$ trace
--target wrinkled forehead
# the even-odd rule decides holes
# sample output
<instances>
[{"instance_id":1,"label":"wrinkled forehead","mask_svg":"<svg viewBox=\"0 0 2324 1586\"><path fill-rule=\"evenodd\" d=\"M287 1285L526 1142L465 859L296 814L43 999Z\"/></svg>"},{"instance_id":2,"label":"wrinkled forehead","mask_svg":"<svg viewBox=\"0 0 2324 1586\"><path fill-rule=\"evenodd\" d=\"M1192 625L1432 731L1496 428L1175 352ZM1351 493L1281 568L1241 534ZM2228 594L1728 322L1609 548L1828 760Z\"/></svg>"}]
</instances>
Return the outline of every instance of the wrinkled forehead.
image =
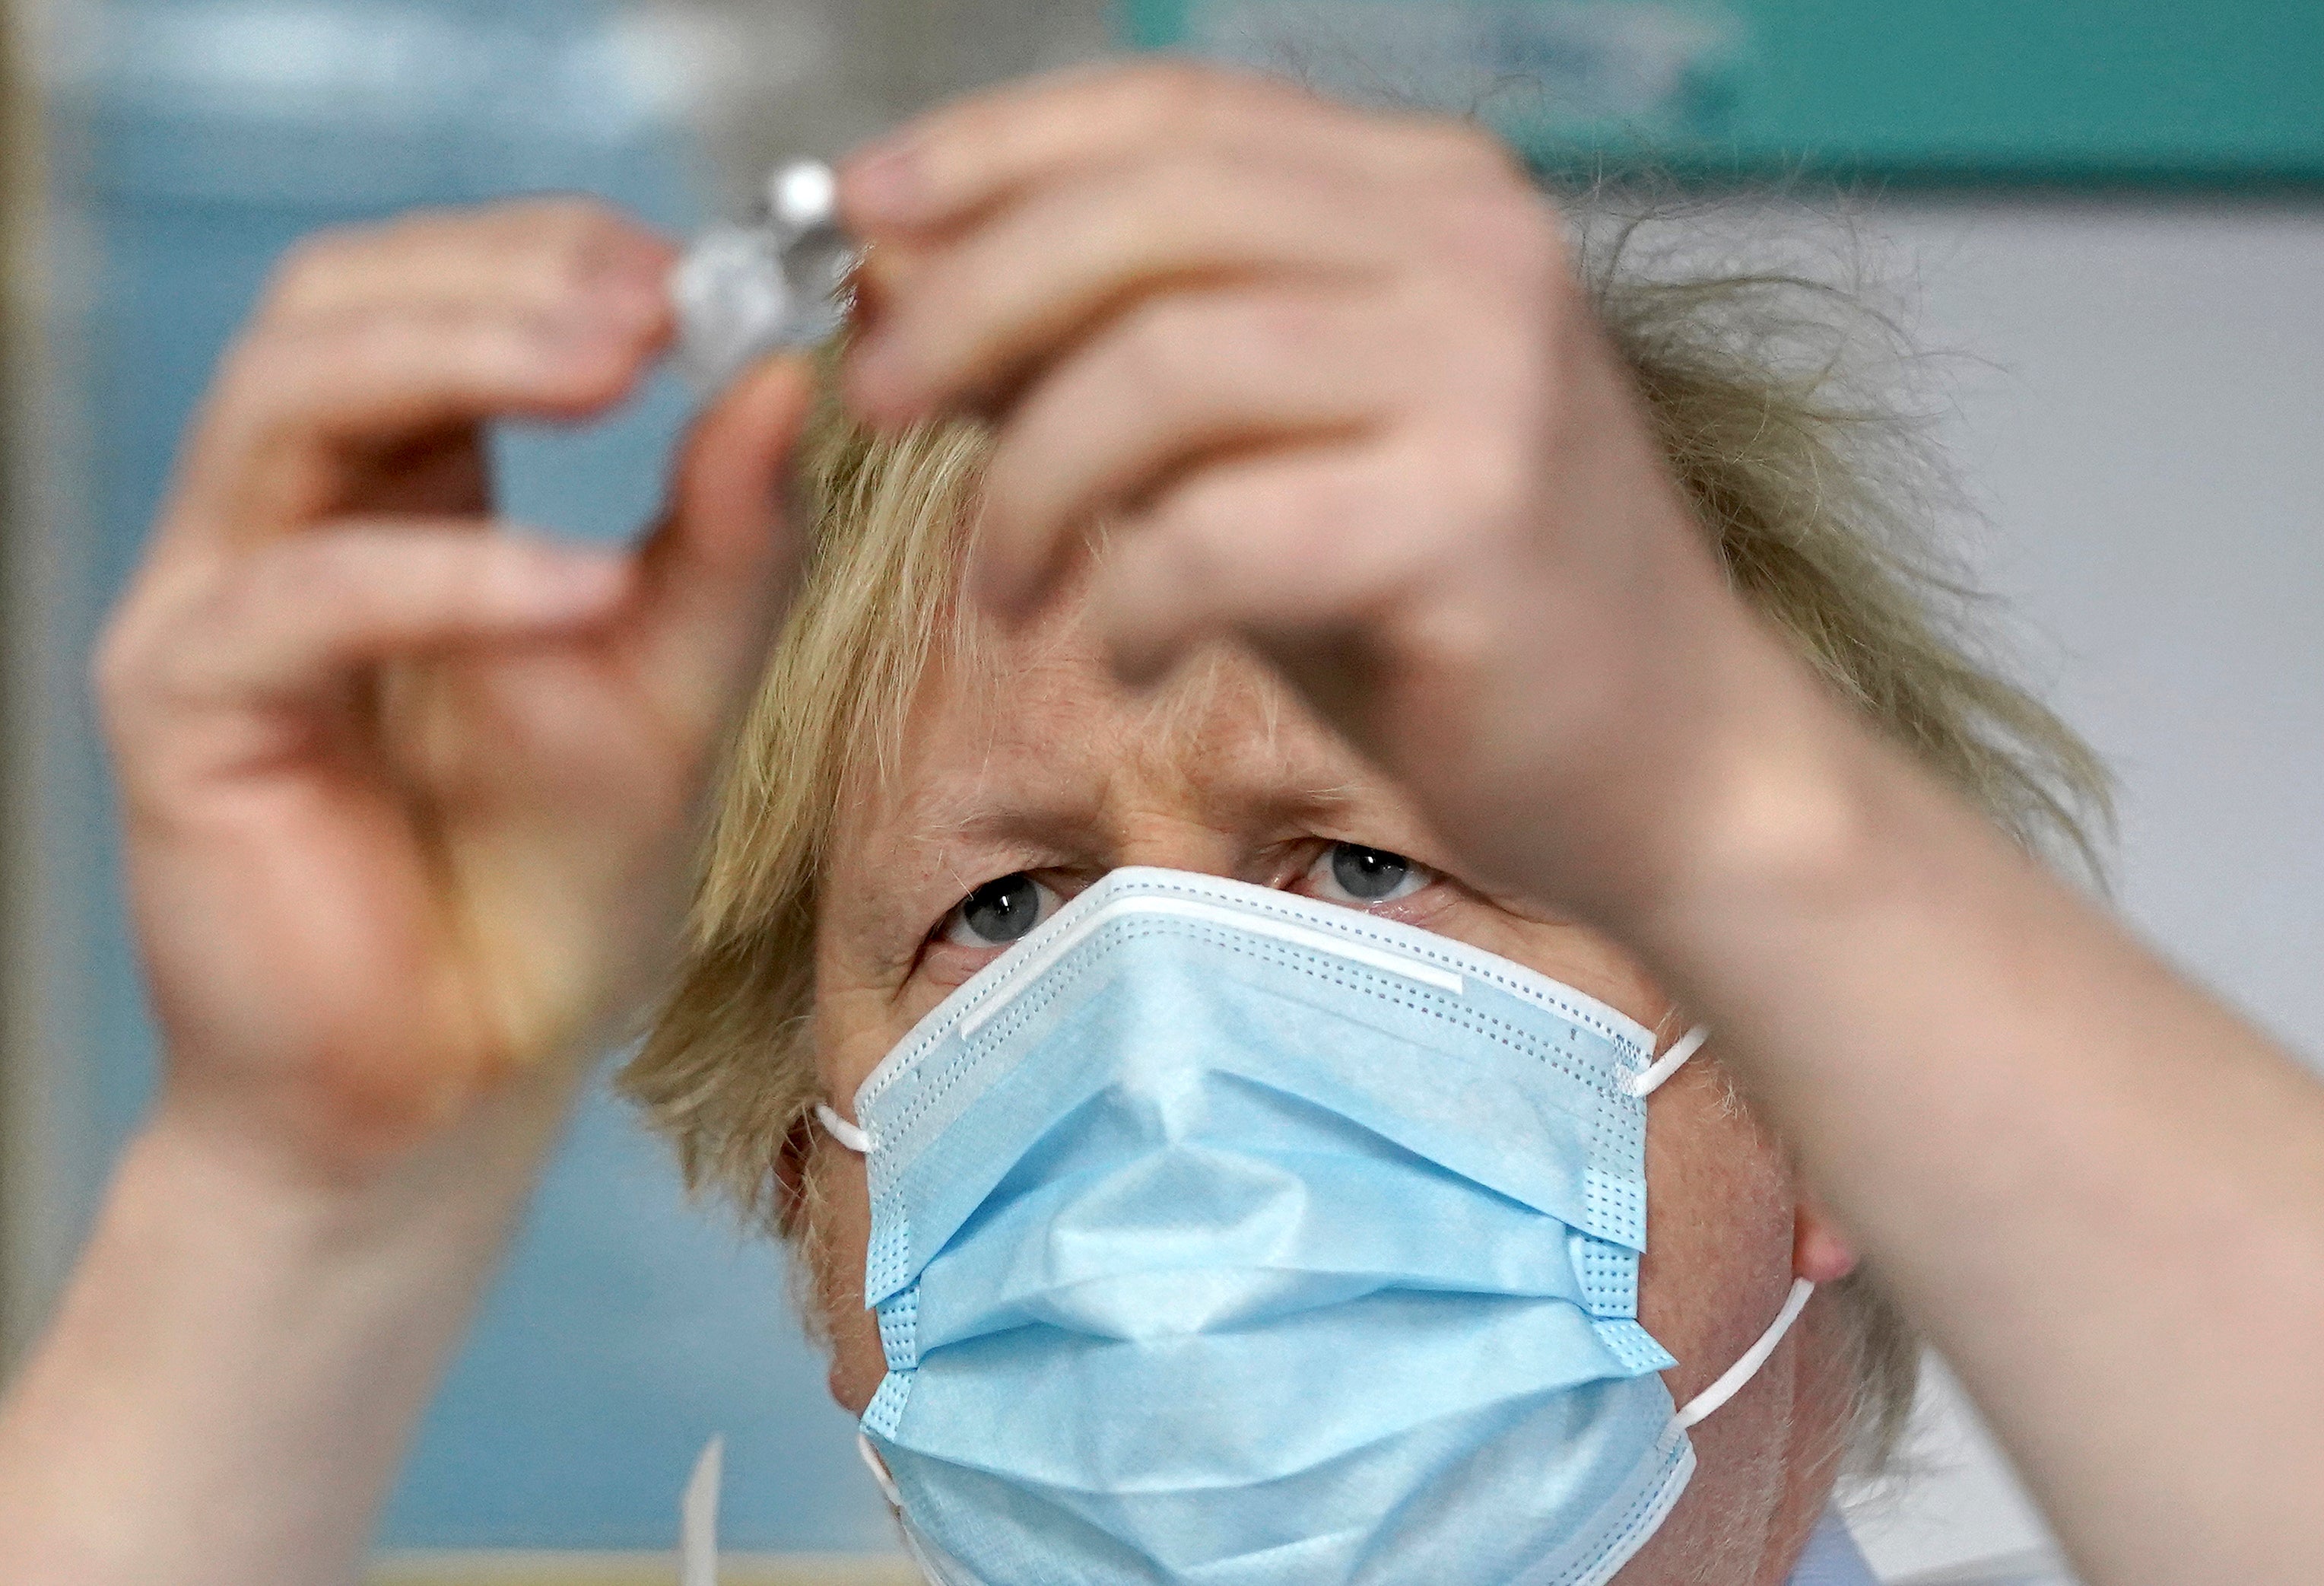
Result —
<instances>
[{"instance_id":1,"label":"wrinkled forehead","mask_svg":"<svg viewBox=\"0 0 2324 1586\"><path fill-rule=\"evenodd\" d=\"M956 615L957 632L933 646L894 743L881 753L861 745L851 762L835 841L840 854L943 838L970 826L1037 827L1097 839L1122 821L1157 806L1233 825L1265 817L1278 807L1334 800L1368 775L1362 761L1258 657L1225 642L1204 648L1157 687L1133 690L1114 678L1088 621L1086 600L1074 589L1023 628L1010 630L973 612Z\"/></svg>"}]
</instances>

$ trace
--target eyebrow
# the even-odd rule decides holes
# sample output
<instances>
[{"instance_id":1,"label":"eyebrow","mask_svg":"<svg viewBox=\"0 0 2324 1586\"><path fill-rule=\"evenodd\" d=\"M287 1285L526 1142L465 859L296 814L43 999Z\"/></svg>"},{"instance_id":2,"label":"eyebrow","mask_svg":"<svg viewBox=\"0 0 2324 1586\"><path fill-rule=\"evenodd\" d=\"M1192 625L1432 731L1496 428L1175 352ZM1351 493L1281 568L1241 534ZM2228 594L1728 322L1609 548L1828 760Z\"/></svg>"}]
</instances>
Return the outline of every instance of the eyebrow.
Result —
<instances>
[{"instance_id":1,"label":"eyebrow","mask_svg":"<svg viewBox=\"0 0 2324 1586\"><path fill-rule=\"evenodd\" d=\"M1109 866L1120 833L1110 807L1114 754L1091 755L1092 745L1066 743L1035 764L1014 753L997 761L989 752L975 763L933 775L912 790L887 825L885 843L908 881L883 889L875 927L888 940L918 939L945 909L974 887L1009 871ZM1200 727L1213 689L1197 686L1194 699L1174 699L1154 716L1130 752L1189 777L1189 812L1207 822L1224 813L1232 826L1258 834L1336 824L1347 811L1395 797L1351 752L1335 752L1331 740L1280 731L1277 696L1260 700L1266 724L1257 739L1239 731L1207 744Z\"/></svg>"},{"instance_id":2,"label":"eyebrow","mask_svg":"<svg viewBox=\"0 0 2324 1586\"><path fill-rule=\"evenodd\" d=\"M955 792L952 797L928 799L932 808L924 816L916 809L900 824L899 841L936 848L940 853L987 850L1035 850L1061 853L1072 848L1096 849L1111 836L1101 812L1087 799L979 798Z\"/></svg>"},{"instance_id":3,"label":"eyebrow","mask_svg":"<svg viewBox=\"0 0 2324 1586\"><path fill-rule=\"evenodd\" d=\"M881 963L900 967L947 910L976 886L1010 871L1102 864L1120 834L1108 817L1102 782L1093 788L1085 779L1026 778L1001 787L981 777L957 773L916 789L890 828L890 852L912 860L895 868L909 878L901 887L874 887L852 936ZM1229 776L1203 804L1230 809L1255 834L1341 824L1336 818L1377 798L1351 766L1333 764L1319 754L1259 761L1287 776Z\"/></svg>"},{"instance_id":4,"label":"eyebrow","mask_svg":"<svg viewBox=\"0 0 2324 1586\"><path fill-rule=\"evenodd\" d=\"M1096 853L1118 836L1097 802L1084 798L1059 798L1009 794L996 798L957 787L938 787L917 795L898 823L898 842L934 847L941 859L982 850L1050 853ZM1359 789L1345 779L1296 788L1268 788L1248 786L1229 791L1214 802L1250 812L1254 828L1308 824L1342 813L1366 801Z\"/></svg>"}]
</instances>

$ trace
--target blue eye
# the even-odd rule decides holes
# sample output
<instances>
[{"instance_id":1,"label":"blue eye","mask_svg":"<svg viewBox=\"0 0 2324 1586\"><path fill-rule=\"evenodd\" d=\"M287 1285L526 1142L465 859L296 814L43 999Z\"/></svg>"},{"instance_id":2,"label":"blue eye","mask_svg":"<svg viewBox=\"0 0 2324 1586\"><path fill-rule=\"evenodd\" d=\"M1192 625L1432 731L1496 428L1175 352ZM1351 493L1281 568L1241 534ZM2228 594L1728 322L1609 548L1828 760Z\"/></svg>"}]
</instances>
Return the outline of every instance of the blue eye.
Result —
<instances>
[{"instance_id":1,"label":"blue eye","mask_svg":"<svg viewBox=\"0 0 2324 1586\"><path fill-rule=\"evenodd\" d=\"M1432 872L1398 853L1355 844L1335 841L1319 855L1310 872L1321 893L1330 900L1364 906L1397 900L1420 890L1434 877Z\"/></svg>"},{"instance_id":2,"label":"blue eye","mask_svg":"<svg viewBox=\"0 0 2324 1586\"><path fill-rule=\"evenodd\" d=\"M1025 872L1014 872L984 883L971 892L947 917L943 932L944 940L959 945L980 947L1003 947L1023 937L1054 909L1058 895Z\"/></svg>"}]
</instances>

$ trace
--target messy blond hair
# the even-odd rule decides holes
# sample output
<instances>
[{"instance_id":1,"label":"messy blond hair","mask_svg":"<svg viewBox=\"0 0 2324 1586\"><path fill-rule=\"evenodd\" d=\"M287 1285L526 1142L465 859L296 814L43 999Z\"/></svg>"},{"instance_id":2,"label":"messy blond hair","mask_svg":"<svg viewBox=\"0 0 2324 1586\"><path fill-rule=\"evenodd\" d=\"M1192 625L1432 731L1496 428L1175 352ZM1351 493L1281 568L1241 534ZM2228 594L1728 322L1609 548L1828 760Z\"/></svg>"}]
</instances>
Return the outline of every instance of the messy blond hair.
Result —
<instances>
[{"instance_id":1,"label":"messy blond hair","mask_svg":"<svg viewBox=\"0 0 2324 1586\"><path fill-rule=\"evenodd\" d=\"M1592 297L1637 385L1662 447L1736 589L1869 724L1908 750L2029 849L2096 863L2088 818L2107 814L2107 778L2089 751L2050 710L2009 681L1970 640L1969 585L1937 548L1942 480L1913 428L1865 377L1867 350L1894 349L1891 324L1808 279L1773 273L1670 274L1628 266L1626 231L1591 269ZM989 436L962 421L878 438L849 422L826 393L810 426L800 465L808 541L802 594L742 727L716 802L681 973L645 1045L619 1082L676 1146L689 1186L716 1186L755 1220L790 1238L813 1231L799 1195L819 1084L807 1035L818 890L844 788L852 776L881 773L933 642L945 632ZM1868 1272L1837 1286L1856 1400L1855 1463L1875 1469L1895 1442L1913 1402L1918 1344Z\"/></svg>"}]
</instances>

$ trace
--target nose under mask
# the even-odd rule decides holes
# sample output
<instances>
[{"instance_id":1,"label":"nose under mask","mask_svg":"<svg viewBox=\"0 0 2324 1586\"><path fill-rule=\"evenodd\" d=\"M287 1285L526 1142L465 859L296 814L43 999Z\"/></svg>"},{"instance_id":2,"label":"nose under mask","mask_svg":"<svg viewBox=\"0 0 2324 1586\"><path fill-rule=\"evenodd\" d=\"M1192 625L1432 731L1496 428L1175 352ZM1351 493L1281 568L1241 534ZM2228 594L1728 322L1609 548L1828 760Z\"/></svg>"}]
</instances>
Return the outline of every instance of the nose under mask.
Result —
<instances>
[{"instance_id":1,"label":"nose under mask","mask_svg":"<svg viewBox=\"0 0 2324 1586\"><path fill-rule=\"evenodd\" d=\"M861 1424L862 1446L924 1572L944 1586L1311 1586L1398 1581L1445 1586L1599 1586L1661 1525L1694 1469L1686 1429L1738 1392L1773 1351L1810 1294L1800 1281L1755 1347L1687 1406L1674 1405L1658 1373L1676 1362L1636 1319L1646 1222L1645 1098L1702 1044L1696 1030L1657 1058L1651 1033L1615 1010L1508 961L1394 922L1232 881L1148 869L1108 875L935 1010L858 1089L854 1124L823 1108L825 1128L865 1157L873 1221L864 1279L889 1369Z\"/></svg>"}]
</instances>

